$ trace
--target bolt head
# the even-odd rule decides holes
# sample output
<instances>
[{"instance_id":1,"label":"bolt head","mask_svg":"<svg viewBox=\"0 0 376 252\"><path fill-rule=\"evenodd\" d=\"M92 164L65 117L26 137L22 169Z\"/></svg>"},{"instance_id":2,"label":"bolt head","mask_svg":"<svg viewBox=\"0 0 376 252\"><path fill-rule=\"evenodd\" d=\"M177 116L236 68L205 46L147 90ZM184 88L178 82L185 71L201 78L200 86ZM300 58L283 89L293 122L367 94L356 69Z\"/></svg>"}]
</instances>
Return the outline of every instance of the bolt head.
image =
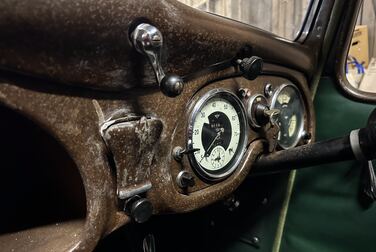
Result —
<instances>
[{"instance_id":1,"label":"bolt head","mask_svg":"<svg viewBox=\"0 0 376 252\"><path fill-rule=\"evenodd\" d=\"M267 83L265 86L264 91L265 96L268 98L272 97L273 93L273 87L271 83Z\"/></svg>"},{"instance_id":2,"label":"bolt head","mask_svg":"<svg viewBox=\"0 0 376 252\"><path fill-rule=\"evenodd\" d=\"M175 146L172 152L172 154L175 160L180 162L181 161L183 156L182 153L184 149L180 146L176 146L176 148Z\"/></svg>"},{"instance_id":3,"label":"bolt head","mask_svg":"<svg viewBox=\"0 0 376 252\"><path fill-rule=\"evenodd\" d=\"M254 244L258 244L259 242L259 238L255 236L253 238L252 236L252 241Z\"/></svg>"}]
</instances>

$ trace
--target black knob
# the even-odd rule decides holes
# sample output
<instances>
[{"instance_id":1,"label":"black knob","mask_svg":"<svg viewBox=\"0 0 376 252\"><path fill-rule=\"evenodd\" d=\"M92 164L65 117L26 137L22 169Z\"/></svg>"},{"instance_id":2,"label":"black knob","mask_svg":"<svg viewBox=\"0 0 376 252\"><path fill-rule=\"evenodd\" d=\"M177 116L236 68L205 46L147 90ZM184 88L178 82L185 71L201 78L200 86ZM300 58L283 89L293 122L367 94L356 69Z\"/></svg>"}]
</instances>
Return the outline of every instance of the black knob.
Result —
<instances>
[{"instance_id":1,"label":"black knob","mask_svg":"<svg viewBox=\"0 0 376 252\"><path fill-rule=\"evenodd\" d=\"M195 185L195 183L194 178L192 174L186 171L181 171L178 175L176 179L176 181L179 186L179 187L184 188L191 187Z\"/></svg>"},{"instance_id":2,"label":"black knob","mask_svg":"<svg viewBox=\"0 0 376 252\"><path fill-rule=\"evenodd\" d=\"M242 60L238 60L239 68L242 73L243 73L243 77L244 77L249 80L253 80L257 78L261 73L263 65L263 61L260 57L254 56L253 56L249 58L245 58Z\"/></svg>"},{"instance_id":3,"label":"black knob","mask_svg":"<svg viewBox=\"0 0 376 252\"><path fill-rule=\"evenodd\" d=\"M162 92L164 94L169 97L175 97L181 94L184 88L184 83L181 77L177 75L169 74L171 75L166 75L161 81L160 85L160 89Z\"/></svg>"},{"instance_id":4,"label":"black knob","mask_svg":"<svg viewBox=\"0 0 376 252\"><path fill-rule=\"evenodd\" d=\"M148 199L139 197L140 196L136 196L128 200L125 204L125 212L131 216L135 222L139 223L143 223L147 221L152 215L153 211L153 208L151 203Z\"/></svg>"}]
</instances>

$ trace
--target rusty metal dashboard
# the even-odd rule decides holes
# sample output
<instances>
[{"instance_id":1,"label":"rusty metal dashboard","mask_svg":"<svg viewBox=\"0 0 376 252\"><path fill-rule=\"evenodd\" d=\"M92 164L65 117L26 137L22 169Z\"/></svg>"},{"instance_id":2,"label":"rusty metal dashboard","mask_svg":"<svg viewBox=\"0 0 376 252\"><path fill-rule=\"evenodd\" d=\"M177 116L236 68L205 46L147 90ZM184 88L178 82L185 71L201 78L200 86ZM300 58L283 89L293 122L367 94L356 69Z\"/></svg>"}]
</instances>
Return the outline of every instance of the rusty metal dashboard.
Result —
<instances>
[{"instance_id":1,"label":"rusty metal dashboard","mask_svg":"<svg viewBox=\"0 0 376 252\"><path fill-rule=\"evenodd\" d=\"M248 176L256 159L260 154L305 144L314 139L315 118L308 83L314 64L314 56L305 46L284 41L246 25L197 11L174 1L145 1L140 9L139 1L69 1L65 4L44 0L35 5L27 0L17 6L17 14L5 3L0 3L0 28L2 36L0 43L0 100L1 106L31 121L57 142L71 161L69 165L80 174L84 209L78 220L68 215L51 223L34 223L29 229L5 230L0 234L0 245L11 250L15 245L14 240L22 240L24 251L55 248L64 243L64 249L91 250L103 236L132 221L143 222L152 214L180 213L196 210L228 197ZM137 25L145 22L155 25L164 37L153 36L149 42L160 45L157 51L150 50L150 44L141 45L133 41L139 37L133 32ZM256 75L246 77L237 61L256 56L265 62ZM56 235L48 245L40 238L40 233ZM278 114L286 110L286 122L278 121Z\"/></svg>"}]
</instances>

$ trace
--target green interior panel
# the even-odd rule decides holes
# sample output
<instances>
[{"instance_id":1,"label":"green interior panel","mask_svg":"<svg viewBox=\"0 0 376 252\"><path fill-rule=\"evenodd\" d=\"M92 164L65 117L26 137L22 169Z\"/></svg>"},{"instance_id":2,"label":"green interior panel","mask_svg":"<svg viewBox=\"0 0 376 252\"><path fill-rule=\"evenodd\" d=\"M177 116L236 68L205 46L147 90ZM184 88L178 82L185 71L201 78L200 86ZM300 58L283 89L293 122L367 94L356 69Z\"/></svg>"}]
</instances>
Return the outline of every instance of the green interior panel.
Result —
<instances>
[{"instance_id":1,"label":"green interior panel","mask_svg":"<svg viewBox=\"0 0 376 252\"><path fill-rule=\"evenodd\" d=\"M285 224L280 251L287 252L298 251L311 252L324 252L328 251L333 252L362 252L376 251L375 239L376 235L375 229L376 225L376 202L367 208L361 205L359 199L360 166L356 162L350 161L315 167L297 171L296 178ZM349 134L351 130L365 126L369 115L375 106L356 102L346 98L339 93L330 79L326 78L321 80L315 99L315 106L317 118L317 141L343 136Z\"/></svg>"}]
</instances>

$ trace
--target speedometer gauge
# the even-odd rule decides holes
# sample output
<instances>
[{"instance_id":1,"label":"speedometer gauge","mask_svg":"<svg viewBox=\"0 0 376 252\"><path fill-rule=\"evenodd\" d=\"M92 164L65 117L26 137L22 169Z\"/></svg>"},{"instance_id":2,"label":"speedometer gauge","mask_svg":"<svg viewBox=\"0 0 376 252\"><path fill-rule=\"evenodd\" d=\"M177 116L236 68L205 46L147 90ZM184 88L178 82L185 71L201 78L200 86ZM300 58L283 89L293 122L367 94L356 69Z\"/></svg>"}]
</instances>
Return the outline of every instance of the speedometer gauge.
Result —
<instances>
[{"instance_id":1,"label":"speedometer gauge","mask_svg":"<svg viewBox=\"0 0 376 252\"><path fill-rule=\"evenodd\" d=\"M280 147L284 149L288 149L296 146L300 140L304 127L304 115L305 107L298 88L292 84L284 84L275 91L272 101L271 108L281 110L277 120L280 130L278 137L278 143Z\"/></svg>"},{"instance_id":2,"label":"speedometer gauge","mask_svg":"<svg viewBox=\"0 0 376 252\"><path fill-rule=\"evenodd\" d=\"M246 140L245 130L247 125L243 106L239 99L232 93L228 91L220 89L216 89L209 92L200 99L195 105L191 114L188 129L188 149L193 151L189 155L190 164L194 167L198 174L207 179L212 180L220 179L225 177L232 173L239 163L245 150Z\"/></svg>"}]
</instances>

